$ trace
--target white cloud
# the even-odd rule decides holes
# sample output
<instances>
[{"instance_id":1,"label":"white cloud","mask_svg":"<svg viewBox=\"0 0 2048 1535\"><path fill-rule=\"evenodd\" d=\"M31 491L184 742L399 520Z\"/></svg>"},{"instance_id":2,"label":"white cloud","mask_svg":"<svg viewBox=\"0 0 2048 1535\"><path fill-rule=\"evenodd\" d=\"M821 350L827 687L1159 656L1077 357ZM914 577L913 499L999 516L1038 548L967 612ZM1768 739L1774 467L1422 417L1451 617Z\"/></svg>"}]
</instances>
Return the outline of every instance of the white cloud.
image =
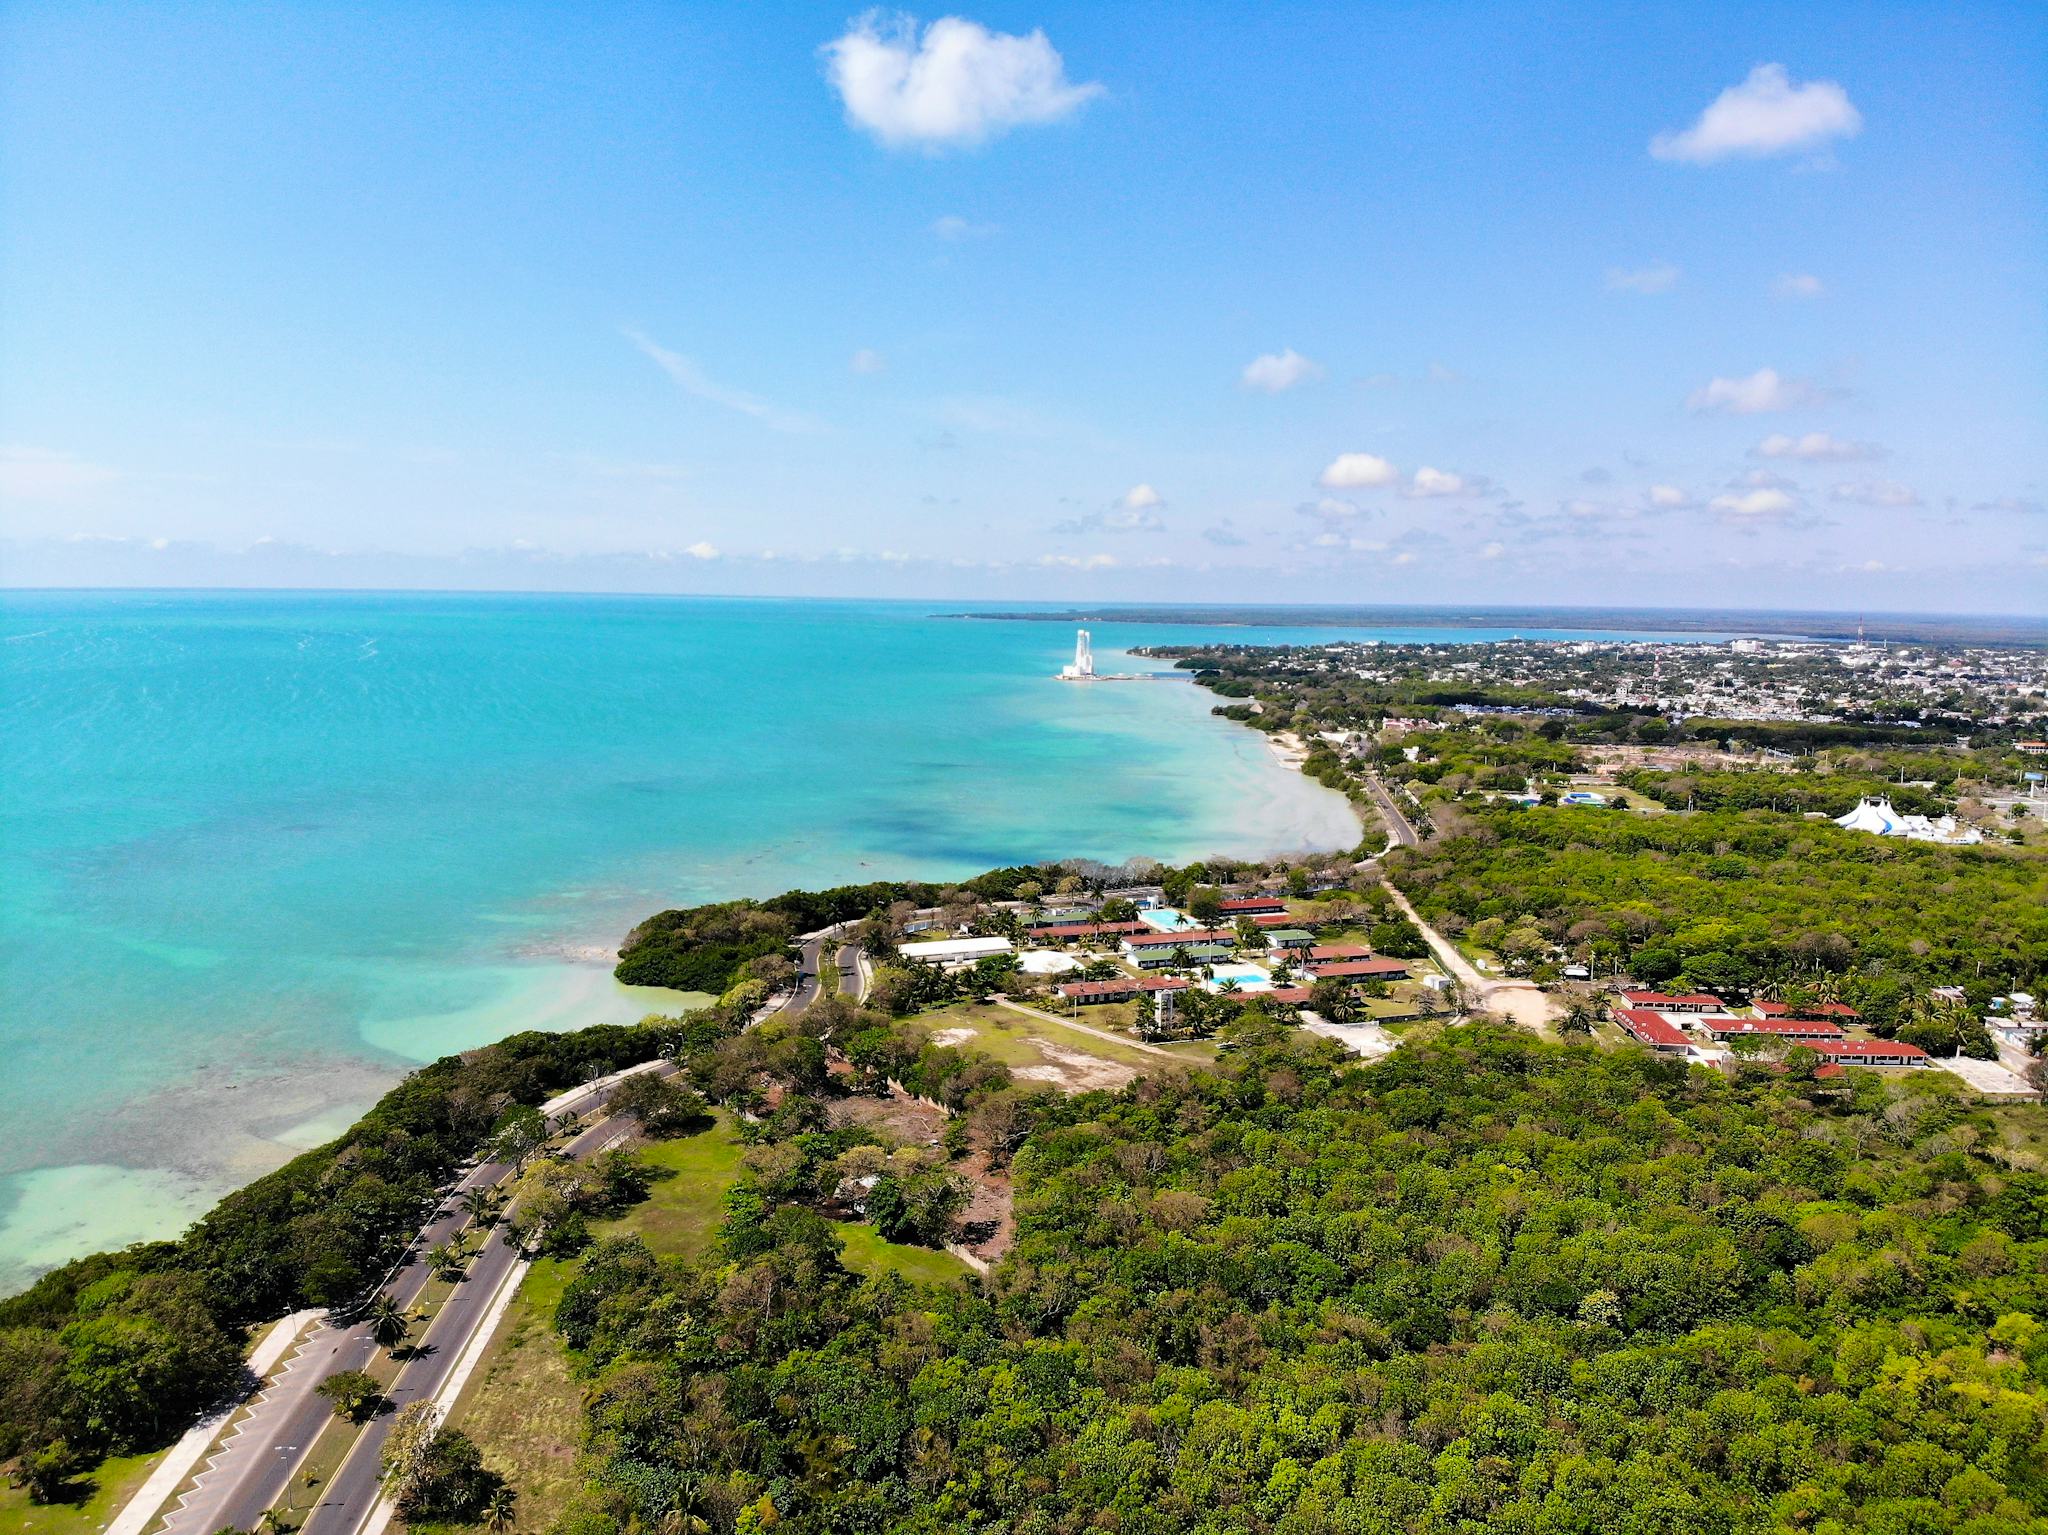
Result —
<instances>
[{"instance_id":1,"label":"white cloud","mask_svg":"<svg viewBox=\"0 0 2048 1535\"><path fill-rule=\"evenodd\" d=\"M919 146L929 150L979 144L1016 126L1054 122L1069 116L1104 90L1100 84L1069 82L1062 59L1041 30L1022 36L993 32L975 22L951 15L932 22L919 36L914 18L872 11L852 22L845 34L823 46L829 80L843 101L848 121L890 147Z\"/></svg>"},{"instance_id":2,"label":"white cloud","mask_svg":"<svg viewBox=\"0 0 2048 1535\"><path fill-rule=\"evenodd\" d=\"M819 430L819 423L802 413L786 411L743 391L722 385L709 378L691 359L664 348L639 331L625 330L624 334L629 341L665 372L687 393L694 397L760 421L774 430L787 433L807 433Z\"/></svg>"},{"instance_id":3,"label":"white cloud","mask_svg":"<svg viewBox=\"0 0 2048 1535\"><path fill-rule=\"evenodd\" d=\"M2026 515L2039 515L2048 510L2041 501L2022 497L2004 496L1974 504L1971 510L2001 512Z\"/></svg>"},{"instance_id":4,"label":"white cloud","mask_svg":"<svg viewBox=\"0 0 2048 1535\"><path fill-rule=\"evenodd\" d=\"M1775 488L1761 488L1738 493L1729 493L1714 497L1709 503L1709 508L1731 518L1748 519L1776 516L1792 511L1797 504L1793 497L1783 490Z\"/></svg>"},{"instance_id":5,"label":"white cloud","mask_svg":"<svg viewBox=\"0 0 2048 1535\"><path fill-rule=\"evenodd\" d=\"M1677 266L1659 261L1638 269L1608 268L1606 275L1606 285L1609 290L1628 291L1644 294L1658 294L1670 291L1678 282L1681 272Z\"/></svg>"},{"instance_id":6,"label":"white cloud","mask_svg":"<svg viewBox=\"0 0 2048 1535\"><path fill-rule=\"evenodd\" d=\"M1428 498L1466 494L1474 488L1462 475L1425 466L1416 469L1406 494L1420 498Z\"/></svg>"},{"instance_id":7,"label":"white cloud","mask_svg":"<svg viewBox=\"0 0 2048 1535\"><path fill-rule=\"evenodd\" d=\"M1836 484L1828 491L1831 500L1877 507L1908 508L1921 506L1923 502L1919 494L1910 487L1892 480Z\"/></svg>"},{"instance_id":8,"label":"white cloud","mask_svg":"<svg viewBox=\"0 0 2048 1535\"><path fill-rule=\"evenodd\" d=\"M1308 540L1307 547L1313 549L1342 550L1353 553L1376 553L1385 552L1389 546L1386 541L1345 534L1333 528L1328 528Z\"/></svg>"},{"instance_id":9,"label":"white cloud","mask_svg":"<svg viewBox=\"0 0 2048 1535\"><path fill-rule=\"evenodd\" d=\"M1502 542L1492 541L1481 547L1478 551L1478 558L1489 561L1499 559L1504 555L1506 547Z\"/></svg>"},{"instance_id":10,"label":"white cloud","mask_svg":"<svg viewBox=\"0 0 2048 1535\"><path fill-rule=\"evenodd\" d=\"M1745 415L1781 411L1817 403L1822 396L1809 381L1780 375L1775 369L1763 368L1748 377L1735 378L1716 377L1689 397L1688 407L1695 412Z\"/></svg>"},{"instance_id":11,"label":"white cloud","mask_svg":"<svg viewBox=\"0 0 2048 1535\"><path fill-rule=\"evenodd\" d=\"M1687 507L1693 504L1691 496L1681 488L1663 484L1650 486L1646 496L1651 507L1661 509L1678 509Z\"/></svg>"},{"instance_id":12,"label":"white cloud","mask_svg":"<svg viewBox=\"0 0 2048 1535\"><path fill-rule=\"evenodd\" d=\"M1084 570L1114 568L1119 562L1115 556L1104 553L1087 555L1048 554L1040 556L1036 563L1042 566Z\"/></svg>"},{"instance_id":13,"label":"white cloud","mask_svg":"<svg viewBox=\"0 0 2048 1535\"><path fill-rule=\"evenodd\" d=\"M21 501L46 502L70 500L121 478L119 471L83 459L73 454L23 445L0 445L0 496Z\"/></svg>"},{"instance_id":14,"label":"white cloud","mask_svg":"<svg viewBox=\"0 0 2048 1535\"><path fill-rule=\"evenodd\" d=\"M683 552L694 559L705 561L719 559L721 551L715 546L707 541L698 541L686 547Z\"/></svg>"},{"instance_id":15,"label":"white cloud","mask_svg":"<svg viewBox=\"0 0 2048 1535\"><path fill-rule=\"evenodd\" d=\"M1785 490L1798 490L1797 484L1785 476L1767 468L1757 467L1745 471L1735 477L1730 483L1734 486L1744 488L1765 488Z\"/></svg>"},{"instance_id":16,"label":"white cloud","mask_svg":"<svg viewBox=\"0 0 2048 1535\"><path fill-rule=\"evenodd\" d=\"M1328 465L1319 477L1318 483L1326 489L1350 489L1385 486L1397 480L1400 474L1389 461L1376 455L1360 452L1342 453Z\"/></svg>"},{"instance_id":17,"label":"white cloud","mask_svg":"<svg viewBox=\"0 0 2048 1535\"><path fill-rule=\"evenodd\" d=\"M1742 84L1725 89L1687 130L1657 134L1648 146L1653 158L1704 165L1734 156L1763 157L1823 146L1832 139L1852 137L1862 129L1862 117L1839 84L1828 80L1794 84L1781 64L1758 64Z\"/></svg>"},{"instance_id":18,"label":"white cloud","mask_svg":"<svg viewBox=\"0 0 2048 1535\"><path fill-rule=\"evenodd\" d=\"M1797 436L1779 433L1770 434L1751 450L1752 456L1775 459L1793 459L1807 461L1853 461L1882 457L1882 449L1873 444L1844 440L1825 432L1816 431Z\"/></svg>"},{"instance_id":19,"label":"white cloud","mask_svg":"<svg viewBox=\"0 0 2048 1535\"><path fill-rule=\"evenodd\" d=\"M956 214L948 214L935 219L930 227L932 234L948 243L957 243L969 240L989 238L999 232L999 226L991 222L976 222Z\"/></svg>"},{"instance_id":20,"label":"white cloud","mask_svg":"<svg viewBox=\"0 0 2048 1535\"><path fill-rule=\"evenodd\" d=\"M849 363L850 372L860 375L877 375L886 371L887 363L884 357L878 350L863 348L854 352Z\"/></svg>"},{"instance_id":21,"label":"white cloud","mask_svg":"<svg viewBox=\"0 0 2048 1535\"><path fill-rule=\"evenodd\" d=\"M1363 510L1357 503L1337 497L1325 496L1312 503L1302 505L1297 509L1301 514L1328 520L1347 520L1363 515Z\"/></svg>"},{"instance_id":22,"label":"white cloud","mask_svg":"<svg viewBox=\"0 0 2048 1535\"><path fill-rule=\"evenodd\" d=\"M1773 296L1780 299L1797 300L1813 299L1823 296L1826 290L1820 278L1810 273L1787 273L1781 275L1773 282L1771 290Z\"/></svg>"},{"instance_id":23,"label":"white cloud","mask_svg":"<svg viewBox=\"0 0 2048 1535\"><path fill-rule=\"evenodd\" d=\"M1148 482L1131 486L1100 521L1101 526L1114 531L1158 531L1165 525L1157 510L1165 504L1163 496Z\"/></svg>"},{"instance_id":24,"label":"white cloud","mask_svg":"<svg viewBox=\"0 0 2048 1535\"><path fill-rule=\"evenodd\" d=\"M1240 382L1243 387L1272 394L1283 392L1302 383L1322 379L1325 371L1320 365L1289 347L1277 353L1260 355L1243 369Z\"/></svg>"},{"instance_id":25,"label":"white cloud","mask_svg":"<svg viewBox=\"0 0 2048 1535\"><path fill-rule=\"evenodd\" d=\"M1103 532L1154 532L1162 530L1166 525L1158 510L1165 505L1165 498L1149 483L1141 483L1133 486L1106 508L1060 522L1052 530L1057 533L1070 535Z\"/></svg>"}]
</instances>

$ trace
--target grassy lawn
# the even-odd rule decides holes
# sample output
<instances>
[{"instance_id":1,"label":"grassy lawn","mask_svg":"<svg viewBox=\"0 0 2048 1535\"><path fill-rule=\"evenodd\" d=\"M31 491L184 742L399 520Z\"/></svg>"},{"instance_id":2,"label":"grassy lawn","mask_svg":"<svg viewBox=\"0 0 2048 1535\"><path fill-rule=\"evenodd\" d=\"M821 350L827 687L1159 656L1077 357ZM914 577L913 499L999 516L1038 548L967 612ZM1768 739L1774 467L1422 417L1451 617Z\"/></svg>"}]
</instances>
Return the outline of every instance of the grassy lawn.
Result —
<instances>
[{"instance_id":1,"label":"grassy lawn","mask_svg":"<svg viewBox=\"0 0 2048 1535\"><path fill-rule=\"evenodd\" d=\"M553 1328L553 1314L576 1265L545 1258L534 1263L506 1315L483 1368L473 1377L450 1419L482 1448L487 1465L505 1476L519 1494L513 1528L517 1535L539 1535L559 1518L579 1484L576 1463L583 1419L580 1387L572 1375L567 1351ZM741 1173L741 1150L731 1118L721 1112L712 1127L694 1135L639 1147L644 1162L660 1174L647 1199L617 1218L594 1225L596 1237L637 1233L654 1252L694 1258L709 1250L724 1212L724 1194ZM888 1253L913 1252L919 1259L940 1258L955 1272L961 1267L948 1256L876 1244Z\"/></svg>"},{"instance_id":2,"label":"grassy lawn","mask_svg":"<svg viewBox=\"0 0 2048 1535\"><path fill-rule=\"evenodd\" d=\"M693 1135L639 1147L641 1158L658 1175L648 1198L616 1219L593 1225L594 1235L638 1234L655 1253L695 1258L708 1250L724 1213L724 1194L740 1175L742 1149L732 1119L721 1110L713 1127Z\"/></svg>"},{"instance_id":3,"label":"grassy lawn","mask_svg":"<svg viewBox=\"0 0 2048 1535\"><path fill-rule=\"evenodd\" d=\"M0 1481L0 1535L95 1535L104 1530L151 1473L164 1451L109 1459L90 1473L91 1490L80 1502L40 1505L31 1503L25 1491Z\"/></svg>"},{"instance_id":4,"label":"grassy lawn","mask_svg":"<svg viewBox=\"0 0 2048 1535\"><path fill-rule=\"evenodd\" d=\"M518 1494L513 1529L519 1535L539 1535L559 1517L577 1487L576 1461L583 1417L580 1389L571 1374L567 1353L553 1329L552 1318L572 1268L552 1258L535 1262L506 1313L485 1367L472 1377L449 1419L477 1442L489 1467L507 1478Z\"/></svg>"},{"instance_id":5,"label":"grassy lawn","mask_svg":"<svg viewBox=\"0 0 2048 1535\"><path fill-rule=\"evenodd\" d=\"M843 1223L836 1228L844 1243L843 1261L850 1270L870 1276L893 1271L914 1282L941 1283L958 1280L971 1271L957 1259L945 1251L889 1242L882 1239L871 1225L863 1223Z\"/></svg>"},{"instance_id":6,"label":"grassy lawn","mask_svg":"<svg viewBox=\"0 0 2048 1535\"><path fill-rule=\"evenodd\" d=\"M1047 1019L1023 1015L1001 1006L979 1003L960 1003L918 1015L915 1022L933 1031L971 1029L976 1037L968 1042L1009 1066L1041 1065L1046 1058L1032 1041L1034 1036L1073 1050L1140 1070L1157 1069L1161 1057L1134 1046L1112 1041ZM1116 1027L1107 1007L1085 1009L1076 1021L1109 1031ZM1173 1047L1170 1053L1191 1060L1213 1060L1213 1048L1203 1043L1191 1043Z\"/></svg>"}]
</instances>

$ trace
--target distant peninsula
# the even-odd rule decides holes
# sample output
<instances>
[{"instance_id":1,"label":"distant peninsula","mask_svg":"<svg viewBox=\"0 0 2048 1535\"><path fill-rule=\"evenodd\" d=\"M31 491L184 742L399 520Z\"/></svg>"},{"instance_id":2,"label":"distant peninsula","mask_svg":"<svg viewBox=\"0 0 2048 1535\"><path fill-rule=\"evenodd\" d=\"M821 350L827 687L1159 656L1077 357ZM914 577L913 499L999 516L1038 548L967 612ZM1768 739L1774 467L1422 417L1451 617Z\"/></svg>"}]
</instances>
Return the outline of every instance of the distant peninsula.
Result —
<instances>
[{"instance_id":1,"label":"distant peninsula","mask_svg":"<svg viewBox=\"0 0 2048 1535\"><path fill-rule=\"evenodd\" d=\"M2048 647L2048 618L2014 615L1989 616L1805 611L1507 606L1181 605L1130 604L1087 608L987 610L939 615L954 618L1080 623L1170 624L1259 627L1525 629L1662 633L1720 633L1795 636L1826 640L1855 640L1861 634L1871 642Z\"/></svg>"}]
</instances>

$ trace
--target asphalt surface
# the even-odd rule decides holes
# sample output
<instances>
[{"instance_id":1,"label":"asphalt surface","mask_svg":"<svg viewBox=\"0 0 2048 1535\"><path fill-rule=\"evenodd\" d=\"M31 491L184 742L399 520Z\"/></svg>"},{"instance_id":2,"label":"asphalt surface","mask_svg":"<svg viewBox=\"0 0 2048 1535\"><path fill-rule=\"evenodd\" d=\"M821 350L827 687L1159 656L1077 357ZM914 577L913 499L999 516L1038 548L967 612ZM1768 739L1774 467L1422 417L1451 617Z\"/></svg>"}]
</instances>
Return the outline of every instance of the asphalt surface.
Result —
<instances>
[{"instance_id":1,"label":"asphalt surface","mask_svg":"<svg viewBox=\"0 0 2048 1535\"><path fill-rule=\"evenodd\" d=\"M464 1280L447 1299L385 1393L390 1408L367 1425L301 1529L308 1535L352 1535L374 1507L380 1493L380 1454L400 1412L411 1403L433 1398L486 1317L499 1287L520 1256L516 1249L499 1238L495 1229ZM602 1121L570 1141L566 1154L578 1158L596 1153L630 1132L620 1125Z\"/></svg>"},{"instance_id":2,"label":"asphalt surface","mask_svg":"<svg viewBox=\"0 0 2048 1535\"><path fill-rule=\"evenodd\" d=\"M860 964L860 948L853 943L840 946L836 956L839 979L839 990L841 994L855 1001L864 1000L865 986Z\"/></svg>"},{"instance_id":3,"label":"asphalt surface","mask_svg":"<svg viewBox=\"0 0 2048 1535\"><path fill-rule=\"evenodd\" d=\"M365 1367L375 1356L375 1342L366 1323L350 1325L315 1324L254 1406L241 1431L215 1454L165 1524L167 1535L211 1535L225 1526L253 1531L266 1510L280 1503L319 1433L332 1417L332 1406L313 1391L320 1381L340 1370ZM465 1280L436 1315L416 1354L404 1361L387 1395L394 1407L368 1425L305 1524L328 1535L351 1535L377 1500L380 1451L399 1407L433 1395L478 1327L499 1282L518 1255L496 1236L495 1227ZM503 1184L515 1171L508 1163L486 1162L470 1170L450 1190L382 1288L404 1309L415 1305L432 1277L427 1255L470 1223L458 1203L464 1191ZM618 1127L601 1123L570 1142L569 1155L586 1156L620 1133ZM560 1111L579 1115L602 1104L611 1089L608 1084L587 1088Z\"/></svg>"},{"instance_id":4,"label":"asphalt surface","mask_svg":"<svg viewBox=\"0 0 2048 1535\"><path fill-rule=\"evenodd\" d=\"M1369 793L1385 819L1394 845L1416 847L1420 840L1417 832L1382 781L1375 775L1367 774L1365 781Z\"/></svg>"},{"instance_id":5,"label":"asphalt surface","mask_svg":"<svg viewBox=\"0 0 2048 1535\"><path fill-rule=\"evenodd\" d=\"M826 934L821 933L803 940L800 946L798 966L799 973L795 989L781 1011L799 1013L816 1001L820 991L820 978Z\"/></svg>"}]
</instances>

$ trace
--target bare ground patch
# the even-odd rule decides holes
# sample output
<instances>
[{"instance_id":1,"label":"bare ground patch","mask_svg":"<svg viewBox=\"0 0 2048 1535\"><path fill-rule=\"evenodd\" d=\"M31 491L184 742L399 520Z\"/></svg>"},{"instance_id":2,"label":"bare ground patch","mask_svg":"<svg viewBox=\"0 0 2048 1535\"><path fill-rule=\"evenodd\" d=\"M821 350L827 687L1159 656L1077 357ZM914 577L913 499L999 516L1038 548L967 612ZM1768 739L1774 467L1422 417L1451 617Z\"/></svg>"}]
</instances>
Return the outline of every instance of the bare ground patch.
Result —
<instances>
[{"instance_id":1,"label":"bare ground patch","mask_svg":"<svg viewBox=\"0 0 2048 1535\"><path fill-rule=\"evenodd\" d=\"M1116 1090L1134 1080L1137 1074L1134 1068L1034 1035L1029 1042L1047 1058L1047 1065L1013 1068L1013 1075L1024 1079L1051 1083L1069 1092L1080 1092L1101 1089Z\"/></svg>"},{"instance_id":2,"label":"bare ground patch","mask_svg":"<svg viewBox=\"0 0 2048 1535\"><path fill-rule=\"evenodd\" d=\"M960 1245L983 1262L994 1263L1007 1251L1014 1238L1013 1192L1009 1168L992 1168L985 1152L975 1152L956 1165L971 1187L970 1197L959 1218Z\"/></svg>"},{"instance_id":3,"label":"bare ground patch","mask_svg":"<svg viewBox=\"0 0 2048 1535\"><path fill-rule=\"evenodd\" d=\"M834 1125L859 1124L881 1132L906 1144L928 1146L939 1144L946 1119L940 1110L915 1098L892 1090L887 1097L858 1095L836 1100L829 1106L829 1117Z\"/></svg>"}]
</instances>

